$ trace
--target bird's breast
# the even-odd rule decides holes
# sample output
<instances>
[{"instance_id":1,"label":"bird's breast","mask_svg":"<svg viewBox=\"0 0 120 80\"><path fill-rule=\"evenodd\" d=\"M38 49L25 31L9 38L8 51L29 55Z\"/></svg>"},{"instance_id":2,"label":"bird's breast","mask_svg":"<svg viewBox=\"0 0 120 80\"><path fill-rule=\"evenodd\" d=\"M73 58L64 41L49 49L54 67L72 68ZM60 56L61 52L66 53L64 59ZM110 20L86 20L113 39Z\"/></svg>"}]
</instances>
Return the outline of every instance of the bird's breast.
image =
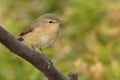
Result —
<instances>
[{"instance_id":1,"label":"bird's breast","mask_svg":"<svg viewBox=\"0 0 120 80\"><path fill-rule=\"evenodd\" d=\"M53 27L55 26L51 27L47 27L49 28L43 27L38 27L32 32L31 32L24 36L24 40L30 44L35 47L42 48L48 47L50 45L54 43L58 36L60 30L59 26L57 27Z\"/></svg>"}]
</instances>

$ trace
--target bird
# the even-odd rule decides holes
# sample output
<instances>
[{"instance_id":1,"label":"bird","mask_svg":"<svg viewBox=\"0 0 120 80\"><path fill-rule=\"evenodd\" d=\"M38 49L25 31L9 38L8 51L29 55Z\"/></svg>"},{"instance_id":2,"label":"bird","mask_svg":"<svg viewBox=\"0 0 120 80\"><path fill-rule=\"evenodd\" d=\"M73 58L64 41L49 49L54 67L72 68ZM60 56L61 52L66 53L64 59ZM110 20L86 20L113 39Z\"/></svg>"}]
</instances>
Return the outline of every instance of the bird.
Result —
<instances>
[{"instance_id":1,"label":"bird","mask_svg":"<svg viewBox=\"0 0 120 80\"><path fill-rule=\"evenodd\" d=\"M42 51L42 49L43 49L50 46L55 42L59 35L60 31L60 25L61 21L58 17L58 16L55 15L50 13L47 13L43 15L38 18L21 32L18 39L20 41L24 41L31 45L34 50L35 50L35 48L41 49L39 50Z\"/></svg>"}]
</instances>

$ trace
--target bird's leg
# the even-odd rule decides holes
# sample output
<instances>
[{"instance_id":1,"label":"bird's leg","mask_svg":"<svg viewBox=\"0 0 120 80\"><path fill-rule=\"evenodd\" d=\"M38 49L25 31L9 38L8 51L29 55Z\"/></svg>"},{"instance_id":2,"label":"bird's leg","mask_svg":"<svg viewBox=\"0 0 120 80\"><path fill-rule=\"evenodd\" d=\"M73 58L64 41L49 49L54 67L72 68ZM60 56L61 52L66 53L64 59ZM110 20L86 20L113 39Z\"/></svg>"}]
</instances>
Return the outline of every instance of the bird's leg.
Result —
<instances>
[{"instance_id":1,"label":"bird's leg","mask_svg":"<svg viewBox=\"0 0 120 80\"><path fill-rule=\"evenodd\" d=\"M42 52L44 51L40 48L38 49Z\"/></svg>"},{"instance_id":2,"label":"bird's leg","mask_svg":"<svg viewBox=\"0 0 120 80\"><path fill-rule=\"evenodd\" d=\"M51 70L50 69L53 64L53 63L50 59L46 58L49 59L47 61L48 67L47 65L47 70Z\"/></svg>"},{"instance_id":3,"label":"bird's leg","mask_svg":"<svg viewBox=\"0 0 120 80\"><path fill-rule=\"evenodd\" d=\"M39 49L43 56L44 55L45 56L43 51L40 47Z\"/></svg>"},{"instance_id":4,"label":"bird's leg","mask_svg":"<svg viewBox=\"0 0 120 80\"><path fill-rule=\"evenodd\" d=\"M42 49L40 48L39 48L41 55L44 55L42 56L46 57Z\"/></svg>"},{"instance_id":5,"label":"bird's leg","mask_svg":"<svg viewBox=\"0 0 120 80\"><path fill-rule=\"evenodd\" d=\"M47 58L42 49L40 48L39 48L42 54L40 55L42 55L48 59L47 62L48 66L47 70L48 69L49 71L51 64L53 64L51 60Z\"/></svg>"}]
</instances>

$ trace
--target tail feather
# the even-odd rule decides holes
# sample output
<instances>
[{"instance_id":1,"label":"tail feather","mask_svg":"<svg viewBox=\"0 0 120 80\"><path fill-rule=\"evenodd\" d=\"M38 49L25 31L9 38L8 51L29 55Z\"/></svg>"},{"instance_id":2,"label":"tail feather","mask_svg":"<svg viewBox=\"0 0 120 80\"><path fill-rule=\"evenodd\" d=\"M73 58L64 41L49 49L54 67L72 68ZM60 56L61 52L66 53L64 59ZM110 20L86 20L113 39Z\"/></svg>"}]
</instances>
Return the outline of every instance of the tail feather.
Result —
<instances>
[{"instance_id":1,"label":"tail feather","mask_svg":"<svg viewBox=\"0 0 120 80\"><path fill-rule=\"evenodd\" d=\"M19 37L18 40L23 41L24 40L23 37Z\"/></svg>"}]
</instances>

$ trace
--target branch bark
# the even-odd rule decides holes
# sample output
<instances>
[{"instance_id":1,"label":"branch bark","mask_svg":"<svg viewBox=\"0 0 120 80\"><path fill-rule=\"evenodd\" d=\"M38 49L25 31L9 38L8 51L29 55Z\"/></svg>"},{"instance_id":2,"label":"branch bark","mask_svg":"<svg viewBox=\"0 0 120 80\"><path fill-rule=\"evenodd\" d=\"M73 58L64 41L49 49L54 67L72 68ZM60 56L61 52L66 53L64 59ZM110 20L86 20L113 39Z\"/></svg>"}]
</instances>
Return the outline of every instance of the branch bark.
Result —
<instances>
[{"instance_id":1,"label":"branch bark","mask_svg":"<svg viewBox=\"0 0 120 80\"><path fill-rule=\"evenodd\" d=\"M76 80L78 79L74 79L70 76L66 77L61 74L54 66L50 61L51 60L47 59L44 55L42 55L39 53L30 48L29 48L25 45L20 42L20 41L16 39L10 34L0 26L0 42L5 46L12 52L17 55L21 57L30 63L34 66L45 75L48 79L49 80ZM50 66L49 68L48 70L48 66ZM49 63L51 64L48 64Z\"/></svg>"}]
</instances>

